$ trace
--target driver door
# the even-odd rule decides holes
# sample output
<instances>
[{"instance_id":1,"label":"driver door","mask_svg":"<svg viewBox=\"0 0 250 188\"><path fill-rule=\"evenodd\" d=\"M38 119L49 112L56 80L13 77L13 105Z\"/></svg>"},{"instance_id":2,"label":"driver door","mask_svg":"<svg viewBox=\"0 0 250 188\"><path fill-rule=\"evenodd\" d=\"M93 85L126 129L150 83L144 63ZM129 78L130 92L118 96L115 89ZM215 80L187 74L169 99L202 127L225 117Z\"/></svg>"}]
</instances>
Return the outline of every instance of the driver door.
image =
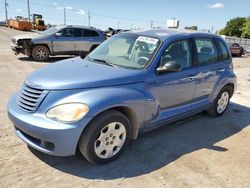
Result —
<instances>
[{"instance_id":1,"label":"driver door","mask_svg":"<svg viewBox=\"0 0 250 188\"><path fill-rule=\"evenodd\" d=\"M54 55L55 54L60 54L67 55L74 54L76 50L76 37L74 36L75 30L74 32L74 28L66 28L58 32L62 35L60 36L54 36L54 38L52 42L52 47Z\"/></svg>"}]
</instances>

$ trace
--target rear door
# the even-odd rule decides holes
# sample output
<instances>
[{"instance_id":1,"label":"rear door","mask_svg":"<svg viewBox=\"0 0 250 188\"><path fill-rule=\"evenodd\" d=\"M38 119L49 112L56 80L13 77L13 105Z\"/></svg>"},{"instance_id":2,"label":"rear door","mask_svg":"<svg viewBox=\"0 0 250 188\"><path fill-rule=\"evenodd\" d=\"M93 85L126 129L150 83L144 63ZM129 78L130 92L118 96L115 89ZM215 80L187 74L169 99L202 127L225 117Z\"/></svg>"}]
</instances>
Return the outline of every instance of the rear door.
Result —
<instances>
[{"instance_id":1,"label":"rear door","mask_svg":"<svg viewBox=\"0 0 250 188\"><path fill-rule=\"evenodd\" d=\"M194 109L198 108L203 107L211 102L210 99L212 93L214 89L216 84L220 78L221 74L225 71L226 63L225 61L221 61L221 59L219 56L221 50L219 45L221 45L214 40L216 39L210 38L194 38L194 44L196 51L196 56L195 60L197 75L196 80L196 84L195 95L193 101L194 102L193 107ZM227 54L226 58L229 58L229 55Z\"/></svg>"},{"instance_id":2,"label":"rear door","mask_svg":"<svg viewBox=\"0 0 250 188\"><path fill-rule=\"evenodd\" d=\"M89 29L84 29L83 31L83 35L80 40L79 39L76 43L76 50L78 51L85 52L85 53L89 52L89 51L93 44L94 45L99 45L101 43L99 38L100 38L98 33L96 31Z\"/></svg>"}]
</instances>

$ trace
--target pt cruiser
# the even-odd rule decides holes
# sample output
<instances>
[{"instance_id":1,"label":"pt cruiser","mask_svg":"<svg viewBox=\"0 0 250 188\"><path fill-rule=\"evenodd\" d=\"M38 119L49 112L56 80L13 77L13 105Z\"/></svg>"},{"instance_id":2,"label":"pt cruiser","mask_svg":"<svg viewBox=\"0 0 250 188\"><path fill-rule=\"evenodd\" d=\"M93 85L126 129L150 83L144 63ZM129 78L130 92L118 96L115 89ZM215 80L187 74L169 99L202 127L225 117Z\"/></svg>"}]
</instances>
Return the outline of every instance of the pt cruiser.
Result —
<instances>
[{"instance_id":1,"label":"pt cruiser","mask_svg":"<svg viewBox=\"0 0 250 188\"><path fill-rule=\"evenodd\" d=\"M74 155L77 148L79 148L84 157L92 163L105 163L113 160L120 155L131 139L136 139L138 134L203 111L213 116L221 116L225 111L236 88L236 77L232 68L232 60L229 49L221 37L215 35L203 33L183 33L164 30L147 30L149 31L129 32L115 35L100 45L84 59L80 57L61 61L47 66L36 71L29 75L18 93L14 94L9 100L8 107L9 118L13 122L17 136L33 148L45 153L58 156L67 156Z\"/></svg>"}]
</instances>

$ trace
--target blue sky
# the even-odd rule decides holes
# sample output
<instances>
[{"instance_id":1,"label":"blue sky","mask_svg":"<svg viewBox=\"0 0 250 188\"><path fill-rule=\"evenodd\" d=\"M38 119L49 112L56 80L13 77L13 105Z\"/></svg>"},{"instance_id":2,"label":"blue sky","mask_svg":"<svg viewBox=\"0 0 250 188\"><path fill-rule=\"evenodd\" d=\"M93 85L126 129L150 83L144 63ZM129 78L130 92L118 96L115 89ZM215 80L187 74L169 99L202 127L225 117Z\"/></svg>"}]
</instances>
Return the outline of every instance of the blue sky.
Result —
<instances>
[{"instance_id":1,"label":"blue sky","mask_svg":"<svg viewBox=\"0 0 250 188\"><path fill-rule=\"evenodd\" d=\"M30 0L30 5L31 13L38 13L43 15L46 23L59 24L63 24L63 12L62 7L67 7L67 24L84 25L88 25L88 11L90 11L91 17L91 24L92 26L104 29L110 26L115 28L119 27L124 29L137 28L141 28L146 29L150 28L150 21L153 20L153 25L155 26L166 27L166 20L176 18L180 20L180 27L196 25L201 29L210 29L213 27L214 31L223 28L229 19L237 16L244 17L250 16L250 0L185 0L126 0L73 0L69 1L57 0ZM27 17L27 0L7 0L9 5L8 7L9 17L13 17L17 15L22 15ZM1 0L0 9L0 20L5 20L4 5L4 0Z\"/></svg>"}]
</instances>

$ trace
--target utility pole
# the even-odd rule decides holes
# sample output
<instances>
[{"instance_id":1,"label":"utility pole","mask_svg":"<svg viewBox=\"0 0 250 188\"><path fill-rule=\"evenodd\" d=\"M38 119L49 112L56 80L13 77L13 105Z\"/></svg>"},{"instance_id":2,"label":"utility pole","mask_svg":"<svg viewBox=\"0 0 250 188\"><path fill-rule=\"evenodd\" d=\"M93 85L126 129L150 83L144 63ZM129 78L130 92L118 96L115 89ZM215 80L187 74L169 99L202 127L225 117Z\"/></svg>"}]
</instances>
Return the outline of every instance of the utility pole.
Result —
<instances>
[{"instance_id":1,"label":"utility pole","mask_svg":"<svg viewBox=\"0 0 250 188\"><path fill-rule=\"evenodd\" d=\"M212 26L210 32L213 33L214 28L212 24Z\"/></svg>"},{"instance_id":2,"label":"utility pole","mask_svg":"<svg viewBox=\"0 0 250 188\"><path fill-rule=\"evenodd\" d=\"M28 20L30 23L30 5L29 0L27 0L28 12Z\"/></svg>"},{"instance_id":3,"label":"utility pole","mask_svg":"<svg viewBox=\"0 0 250 188\"><path fill-rule=\"evenodd\" d=\"M91 16L90 15L90 11L88 11L88 25L90 28L91 23L90 25L90 20Z\"/></svg>"},{"instance_id":4,"label":"utility pole","mask_svg":"<svg viewBox=\"0 0 250 188\"><path fill-rule=\"evenodd\" d=\"M154 23L152 19L150 22L150 28L153 29L153 23Z\"/></svg>"},{"instance_id":5,"label":"utility pole","mask_svg":"<svg viewBox=\"0 0 250 188\"><path fill-rule=\"evenodd\" d=\"M8 13L7 9L8 3L7 4L6 0L5 1L5 10L6 20L6 24L8 20Z\"/></svg>"},{"instance_id":6,"label":"utility pole","mask_svg":"<svg viewBox=\"0 0 250 188\"><path fill-rule=\"evenodd\" d=\"M65 7L63 8L64 12L64 25L66 25L66 8Z\"/></svg>"}]
</instances>

